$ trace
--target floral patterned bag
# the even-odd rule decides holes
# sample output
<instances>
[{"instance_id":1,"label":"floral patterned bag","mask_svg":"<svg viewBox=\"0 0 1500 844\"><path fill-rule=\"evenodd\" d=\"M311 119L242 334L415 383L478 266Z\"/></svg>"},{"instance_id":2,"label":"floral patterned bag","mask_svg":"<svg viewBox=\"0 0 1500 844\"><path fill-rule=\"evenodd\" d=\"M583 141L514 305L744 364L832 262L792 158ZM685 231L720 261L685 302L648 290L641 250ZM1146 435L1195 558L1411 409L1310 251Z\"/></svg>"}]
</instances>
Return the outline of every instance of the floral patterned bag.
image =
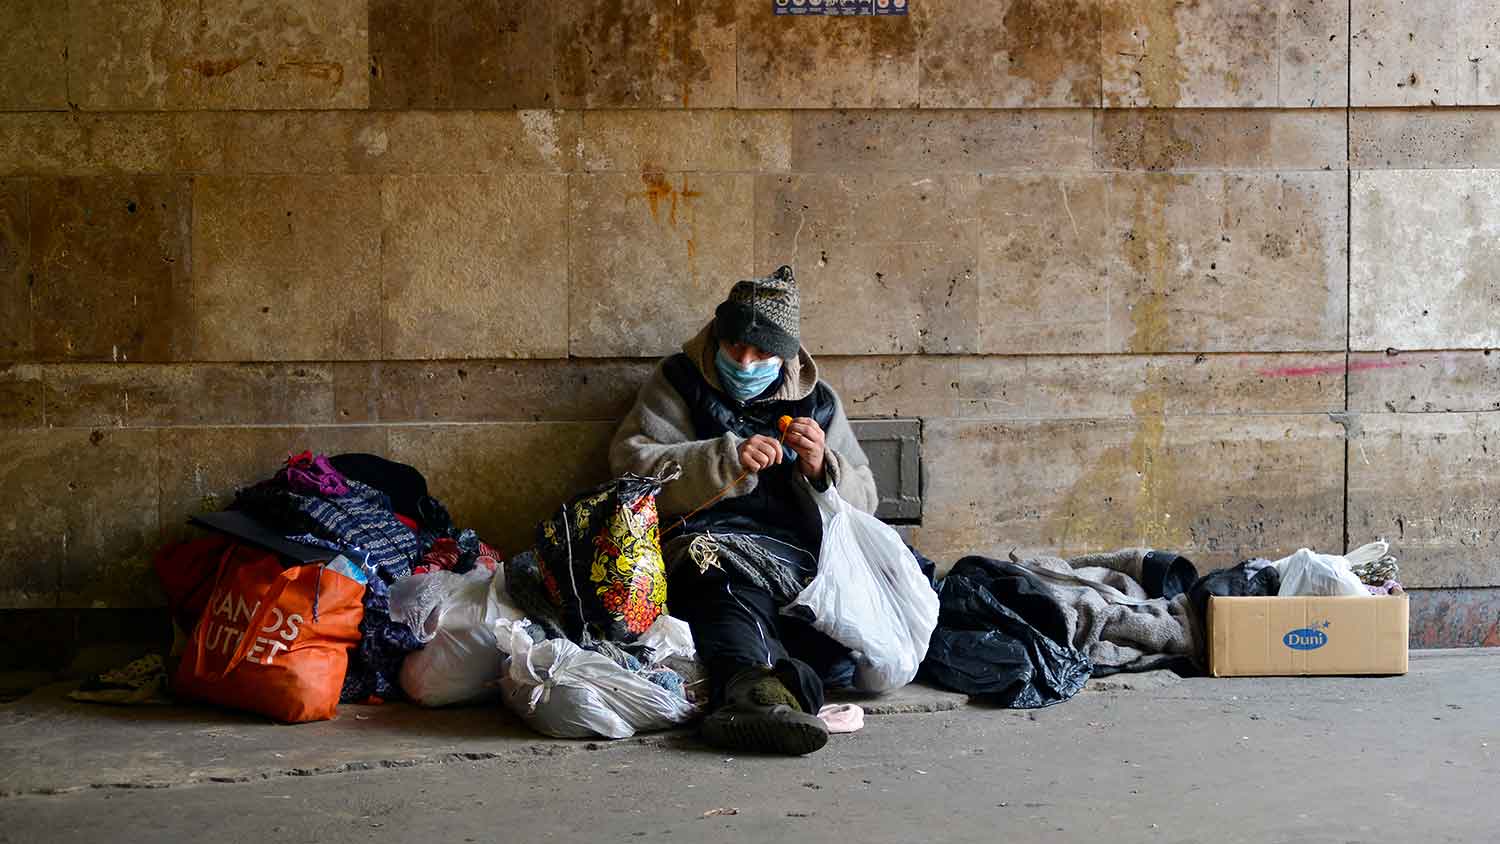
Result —
<instances>
[{"instance_id":1,"label":"floral patterned bag","mask_svg":"<svg viewBox=\"0 0 1500 844\"><path fill-rule=\"evenodd\" d=\"M655 498L664 485L681 474L675 464L668 464L656 478L627 474L573 498L537 526L536 550L545 590L550 600L561 609L563 627L569 638L580 644L599 639L627 643L648 630L657 617L666 613L666 572L659 539L659 523Z\"/></svg>"}]
</instances>

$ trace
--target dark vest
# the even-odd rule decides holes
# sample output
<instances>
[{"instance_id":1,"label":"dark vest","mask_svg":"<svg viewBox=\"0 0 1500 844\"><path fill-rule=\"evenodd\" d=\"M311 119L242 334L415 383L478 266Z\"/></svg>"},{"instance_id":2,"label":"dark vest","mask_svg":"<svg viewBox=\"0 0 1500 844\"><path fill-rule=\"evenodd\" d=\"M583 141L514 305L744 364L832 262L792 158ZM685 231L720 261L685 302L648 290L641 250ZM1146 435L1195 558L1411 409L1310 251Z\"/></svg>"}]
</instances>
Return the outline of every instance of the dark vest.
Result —
<instances>
[{"instance_id":1,"label":"dark vest","mask_svg":"<svg viewBox=\"0 0 1500 844\"><path fill-rule=\"evenodd\" d=\"M690 413L697 440L718 439L729 431L744 439L757 434L780 438L777 421L781 416L811 417L826 430L832 425L836 407L833 391L820 381L809 395L799 400L754 399L744 404L710 386L695 363L685 354L679 353L665 362L664 375L682 397ZM800 467L793 450L784 447L784 462L759 473L756 489L746 495L728 498L691 518L684 529L688 533L706 532L763 534L794 544L816 555L821 543L821 523L815 509L799 506L801 495L795 486Z\"/></svg>"}]
</instances>

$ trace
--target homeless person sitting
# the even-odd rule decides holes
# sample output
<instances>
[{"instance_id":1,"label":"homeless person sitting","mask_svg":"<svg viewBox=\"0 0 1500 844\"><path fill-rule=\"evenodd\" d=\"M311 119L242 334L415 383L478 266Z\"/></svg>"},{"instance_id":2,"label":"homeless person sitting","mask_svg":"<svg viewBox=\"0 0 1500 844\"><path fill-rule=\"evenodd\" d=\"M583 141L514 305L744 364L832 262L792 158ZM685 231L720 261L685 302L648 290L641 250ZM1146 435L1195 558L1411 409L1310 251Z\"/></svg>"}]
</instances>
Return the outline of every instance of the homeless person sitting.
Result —
<instances>
[{"instance_id":1,"label":"homeless person sitting","mask_svg":"<svg viewBox=\"0 0 1500 844\"><path fill-rule=\"evenodd\" d=\"M800 298L791 268L783 266L769 277L737 282L708 325L678 353L662 361L615 435L609 456L615 473L655 474L669 460L682 465L682 478L666 486L658 501L664 527L663 552L668 568L668 605L689 626L713 687L711 710L701 729L705 741L722 748L801 755L825 745L829 733L818 716L826 686L846 685L854 670L848 650L801 620L779 614L815 575L823 528L810 484L823 491L832 483L851 505L872 513L878 500L874 478L834 390L818 379L818 368L799 340ZM695 514L691 512L743 474L747 476L716 503ZM782 445L777 420L792 416Z\"/></svg>"}]
</instances>

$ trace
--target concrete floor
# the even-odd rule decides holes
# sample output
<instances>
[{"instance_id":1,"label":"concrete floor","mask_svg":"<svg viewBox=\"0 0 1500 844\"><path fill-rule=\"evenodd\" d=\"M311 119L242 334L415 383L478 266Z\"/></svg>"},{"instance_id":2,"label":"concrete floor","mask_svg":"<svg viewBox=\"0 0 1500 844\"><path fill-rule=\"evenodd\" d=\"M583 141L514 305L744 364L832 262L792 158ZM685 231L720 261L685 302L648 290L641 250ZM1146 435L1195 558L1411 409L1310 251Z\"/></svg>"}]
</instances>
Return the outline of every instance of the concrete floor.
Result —
<instances>
[{"instance_id":1,"label":"concrete floor","mask_svg":"<svg viewBox=\"0 0 1500 844\"><path fill-rule=\"evenodd\" d=\"M1415 652L1406 677L1217 680L1151 675L1100 680L1069 703L1037 712L996 711L928 690L911 689L870 717L863 733L838 737L821 753L803 759L729 757L680 734L613 743L539 741L494 709L424 712L406 706L346 707L334 723L285 727L220 711L193 708L121 709L66 703L52 687L0 708L0 841L429 841L761 841L795 836L795 841L1430 842L1500 841L1500 814L1493 795L1500 778L1500 650Z\"/></svg>"}]
</instances>

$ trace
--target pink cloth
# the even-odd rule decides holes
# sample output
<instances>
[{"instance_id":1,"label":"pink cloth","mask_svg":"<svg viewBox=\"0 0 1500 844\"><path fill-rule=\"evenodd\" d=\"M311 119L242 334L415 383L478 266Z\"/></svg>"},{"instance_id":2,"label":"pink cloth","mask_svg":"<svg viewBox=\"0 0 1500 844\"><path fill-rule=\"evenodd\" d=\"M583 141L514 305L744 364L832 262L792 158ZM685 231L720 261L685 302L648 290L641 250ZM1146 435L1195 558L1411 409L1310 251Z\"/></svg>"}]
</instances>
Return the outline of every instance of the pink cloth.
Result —
<instances>
[{"instance_id":1,"label":"pink cloth","mask_svg":"<svg viewBox=\"0 0 1500 844\"><path fill-rule=\"evenodd\" d=\"M864 711L860 706L853 704L831 704L825 706L819 711L818 716L826 725L830 733L852 733L861 729L864 725Z\"/></svg>"}]
</instances>

